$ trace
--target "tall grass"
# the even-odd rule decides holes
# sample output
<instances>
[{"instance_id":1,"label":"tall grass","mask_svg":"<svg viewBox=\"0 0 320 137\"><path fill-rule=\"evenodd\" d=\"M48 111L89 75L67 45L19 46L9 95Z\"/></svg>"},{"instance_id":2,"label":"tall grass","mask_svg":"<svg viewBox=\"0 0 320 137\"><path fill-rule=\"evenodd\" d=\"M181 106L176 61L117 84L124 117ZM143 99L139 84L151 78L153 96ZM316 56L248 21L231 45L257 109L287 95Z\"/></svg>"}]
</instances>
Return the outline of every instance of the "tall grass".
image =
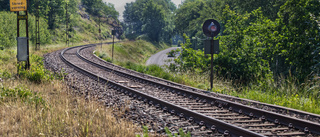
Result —
<instances>
[{"instance_id":1,"label":"tall grass","mask_svg":"<svg viewBox=\"0 0 320 137\"><path fill-rule=\"evenodd\" d=\"M144 64L151 55L169 46L163 43L155 45L152 43L142 40L138 40L136 41L127 41L119 43L114 44L114 62L115 64L119 64L125 62L131 62L137 64ZM110 44L102 47L102 49L98 46L95 53L98 56L108 61L111 61L112 55L112 44Z\"/></svg>"},{"instance_id":2,"label":"tall grass","mask_svg":"<svg viewBox=\"0 0 320 137\"><path fill-rule=\"evenodd\" d=\"M319 78L314 78L311 80L306 80L305 82L301 83L293 76L286 77L288 78L281 77L276 81L272 79L266 79L257 83L247 87L240 95L240 97L254 99L262 102L274 104L283 106L297 109L310 112L320 114L320 95Z\"/></svg>"},{"instance_id":3,"label":"tall grass","mask_svg":"<svg viewBox=\"0 0 320 137\"><path fill-rule=\"evenodd\" d=\"M250 99L266 103L278 105L282 106L301 110L313 113L320 114L320 82L318 77L310 78L305 81L306 82L300 83L294 76L284 77L280 77L277 81L271 78L265 79L246 85L235 84L230 80L225 79L220 77L214 76L214 80L213 87L212 91L214 92L236 96L242 98ZM181 75L185 76L185 83L191 86L202 89L207 90L209 89L209 73L201 74L190 72L186 72Z\"/></svg>"},{"instance_id":4,"label":"tall grass","mask_svg":"<svg viewBox=\"0 0 320 137\"><path fill-rule=\"evenodd\" d=\"M135 126L125 121L116 119L112 114L112 110L105 108L103 104L99 104L97 101L91 100L86 100L82 97L75 97L69 89L62 83L60 81L54 80L50 83L38 85L25 80L19 82L5 81L2 86L9 87L13 87L23 85L31 91L25 91L31 94L27 98L36 98L35 93L38 93L46 105L36 105L35 101L26 104L24 98L10 95L3 95L9 91L4 90L0 90L1 94L0 105L0 117L1 115L0 124L0 135L17 136L111 136L120 136L118 137L127 136L135 136L135 131L138 131ZM20 92L25 89L17 88L19 89L9 89L12 91Z\"/></svg>"},{"instance_id":5,"label":"tall grass","mask_svg":"<svg viewBox=\"0 0 320 137\"><path fill-rule=\"evenodd\" d=\"M139 128L128 121L114 117L112 108L109 109L104 106L104 104L90 98L86 100L84 97L76 95L61 79L61 77L54 75L43 68L42 55L64 47L58 45L56 46L49 46L43 47L41 51L31 51L31 70L21 70L20 77L18 75L15 54L16 54L15 49L7 48L3 50L0 50L1 57L0 68L0 135L3 136L107 136L112 137L135 136L135 132L140 132L140 128Z\"/></svg>"},{"instance_id":6,"label":"tall grass","mask_svg":"<svg viewBox=\"0 0 320 137\"><path fill-rule=\"evenodd\" d=\"M120 63L120 66L124 67L128 69L134 70L141 73L147 74L164 79L172 81L179 83L181 83L185 84L185 82L184 77L180 76L177 75L177 76L172 75L163 68L159 66L155 65L151 65L147 66L143 65L135 64L131 62L127 62L125 63Z\"/></svg>"}]
</instances>

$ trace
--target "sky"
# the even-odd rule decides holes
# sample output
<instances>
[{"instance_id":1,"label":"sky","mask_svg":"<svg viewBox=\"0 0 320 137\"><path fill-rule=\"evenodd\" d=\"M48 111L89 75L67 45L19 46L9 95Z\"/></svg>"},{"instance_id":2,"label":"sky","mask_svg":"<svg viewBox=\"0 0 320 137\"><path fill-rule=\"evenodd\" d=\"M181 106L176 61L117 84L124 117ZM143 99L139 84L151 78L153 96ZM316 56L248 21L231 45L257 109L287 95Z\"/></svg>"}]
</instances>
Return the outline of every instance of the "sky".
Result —
<instances>
[{"instance_id":1,"label":"sky","mask_svg":"<svg viewBox=\"0 0 320 137\"><path fill-rule=\"evenodd\" d=\"M103 0L103 2L111 3L114 4L116 10L119 12L120 16L120 20L123 20L122 13L123 15L123 11L126 9L124 7L126 3L133 2L136 0ZM177 6L180 4L182 3L180 2L184 0L171 0L174 4L175 2L176 7Z\"/></svg>"}]
</instances>

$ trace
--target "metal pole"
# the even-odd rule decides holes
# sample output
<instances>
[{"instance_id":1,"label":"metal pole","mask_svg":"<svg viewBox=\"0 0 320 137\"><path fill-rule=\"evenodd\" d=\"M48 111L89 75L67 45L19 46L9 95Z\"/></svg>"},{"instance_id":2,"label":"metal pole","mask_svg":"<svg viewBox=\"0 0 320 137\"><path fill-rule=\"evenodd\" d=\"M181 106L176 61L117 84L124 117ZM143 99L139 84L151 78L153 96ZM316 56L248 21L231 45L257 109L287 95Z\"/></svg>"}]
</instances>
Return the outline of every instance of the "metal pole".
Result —
<instances>
[{"instance_id":1,"label":"metal pole","mask_svg":"<svg viewBox=\"0 0 320 137\"><path fill-rule=\"evenodd\" d=\"M35 50L40 50L40 26L39 22L40 20L39 15L40 17L39 13L40 15L39 10L39 1L37 0L36 3L37 3L36 10L36 43Z\"/></svg>"},{"instance_id":2,"label":"metal pole","mask_svg":"<svg viewBox=\"0 0 320 137\"><path fill-rule=\"evenodd\" d=\"M99 16L99 32L101 44L101 51L102 49L102 42L101 29L101 16Z\"/></svg>"},{"instance_id":3,"label":"metal pole","mask_svg":"<svg viewBox=\"0 0 320 137\"><path fill-rule=\"evenodd\" d=\"M68 44L69 39L68 41L68 3L66 3L66 46L70 46Z\"/></svg>"},{"instance_id":4,"label":"metal pole","mask_svg":"<svg viewBox=\"0 0 320 137\"><path fill-rule=\"evenodd\" d=\"M119 43L121 41L120 36L120 20L118 20L118 31L119 39Z\"/></svg>"},{"instance_id":5,"label":"metal pole","mask_svg":"<svg viewBox=\"0 0 320 137\"><path fill-rule=\"evenodd\" d=\"M20 32L18 31L20 31L19 22L21 20L18 19L19 13L19 11L17 11L17 41L19 36L20 36ZM17 64L18 63L17 72L19 75L20 66L19 62L20 63L18 60Z\"/></svg>"},{"instance_id":6,"label":"metal pole","mask_svg":"<svg viewBox=\"0 0 320 137\"><path fill-rule=\"evenodd\" d=\"M19 21L21 20L17 19L17 37L21 36L20 35L19 29L20 29L19 25ZM17 11L17 18L19 15L19 11Z\"/></svg>"},{"instance_id":7,"label":"metal pole","mask_svg":"<svg viewBox=\"0 0 320 137\"><path fill-rule=\"evenodd\" d=\"M113 34L113 39L112 52L112 61L113 63L113 59L114 47L114 36Z\"/></svg>"},{"instance_id":8,"label":"metal pole","mask_svg":"<svg viewBox=\"0 0 320 137\"><path fill-rule=\"evenodd\" d=\"M212 37L211 40L211 45L210 49L211 57L211 70L210 81L210 85L211 89L210 90L214 89L213 88L213 59L214 49L213 51L214 47L214 41Z\"/></svg>"},{"instance_id":9,"label":"metal pole","mask_svg":"<svg viewBox=\"0 0 320 137\"><path fill-rule=\"evenodd\" d=\"M26 11L26 18L27 16L26 21L26 30L27 44L27 62L26 69L30 69L30 63L29 54L30 56L29 51L29 40L28 25L28 11Z\"/></svg>"}]
</instances>

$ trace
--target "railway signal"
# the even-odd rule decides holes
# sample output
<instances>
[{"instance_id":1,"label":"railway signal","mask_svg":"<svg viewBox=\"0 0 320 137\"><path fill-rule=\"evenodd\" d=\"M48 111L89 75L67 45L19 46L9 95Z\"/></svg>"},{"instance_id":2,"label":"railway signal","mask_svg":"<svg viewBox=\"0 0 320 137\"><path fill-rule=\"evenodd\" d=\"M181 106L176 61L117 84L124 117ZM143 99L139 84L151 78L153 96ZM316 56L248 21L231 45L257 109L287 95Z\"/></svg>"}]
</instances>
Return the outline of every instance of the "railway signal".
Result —
<instances>
[{"instance_id":1,"label":"railway signal","mask_svg":"<svg viewBox=\"0 0 320 137\"><path fill-rule=\"evenodd\" d=\"M220 32L221 27L220 26L219 22L213 19L210 19L205 21L202 28L203 28L203 32L206 36L210 37L210 40L205 41L205 54L211 54L211 68L210 83L211 91L213 87L213 54L219 54L219 42L218 40L214 40L213 37L217 36Z\"/></svg>"},{"instance_id":2,"label":"railway signal","mask_svg":"<svg viewBox=\"0 0 320 137\"><path fill-rule=\"evenodd\" d=\"M17 55L18 65L21 61L25 61L26 62L25 67L25 69L29 69L30 68L29 51L29 43L28 24L28 13L27 9L28 5L28 1L26 0L10 0L10 11L15 12L17 12ZM20 20L25 20L26 22L26 37L20 37ZM20 11L24 11L25 13L24 15L20 15ZM18 73L20 68L18 66Z\"/></svg>"}]
</instances>

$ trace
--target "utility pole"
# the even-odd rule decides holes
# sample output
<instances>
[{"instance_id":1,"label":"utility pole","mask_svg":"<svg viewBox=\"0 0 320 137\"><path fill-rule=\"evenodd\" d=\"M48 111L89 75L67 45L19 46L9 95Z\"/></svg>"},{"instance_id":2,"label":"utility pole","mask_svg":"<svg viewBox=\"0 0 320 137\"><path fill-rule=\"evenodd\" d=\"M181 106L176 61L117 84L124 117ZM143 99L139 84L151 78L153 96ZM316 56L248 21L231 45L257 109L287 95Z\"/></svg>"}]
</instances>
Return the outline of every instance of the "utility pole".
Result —
<instances>
[{"instance_id":1,"label":"utility pole","mask_svg":"<svg viewBox=\"0 0 320 137\"><path fill-rule=\"evenodd\" d=\"M113 62L114 48L114 42L115 30L112 30L113 39L112 52L112 62Z\"/></svg>"},{"instance_id":2,"label":"utility pole","mask_svg":"<svg viewBox=\"0 0 320 137\"><path fill-rule=\"evenodd\" d=\"M101 44L101 51L102 49L102 41L101 28L101 15L99 15L99 33Z\"/></svg>"},{"instance_id":3,"label":"utility pole","mask_svg":"<svg viewBox=\"0 0 320 137\"><path fill-rule=\"evenodd\" d=\"M35 50L40 50L40 26L39 21L40 23L40 18L39 7L40 9L39 5L39 1L37 0L36 3L37 3L36 10L36 25L35 23L36 27L36 43Z\"/></svg>"},{"instance_id":4,"label":"utility pole","mask_svg":"<svg viewBox=\"0 0 320 137\"><path fill-rule=\"evenodd\" d=\"M66 1L66 46L69 46L69 38L68 25L68 4Z\"/></svg>"}]
</instances>

